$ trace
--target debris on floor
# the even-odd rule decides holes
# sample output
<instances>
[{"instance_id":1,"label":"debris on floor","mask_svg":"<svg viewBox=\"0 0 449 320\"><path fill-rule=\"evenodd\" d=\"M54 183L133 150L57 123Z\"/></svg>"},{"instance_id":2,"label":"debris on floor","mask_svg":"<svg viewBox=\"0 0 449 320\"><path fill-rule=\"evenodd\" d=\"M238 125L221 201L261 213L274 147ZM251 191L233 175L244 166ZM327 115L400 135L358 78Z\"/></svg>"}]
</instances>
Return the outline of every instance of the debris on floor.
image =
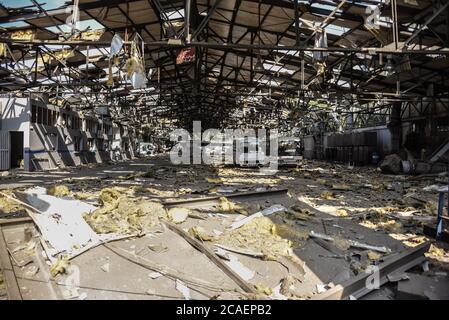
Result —
<instances>
[{"instance_id":1,"label":"debris on floor","mask_svg":"<svg viewBox=\"0 0 449 320\"><path fill-rule=\"evenodd\" d=\"M191 210L187 208L176 208L176 207L168 210L167 215L169 219L173 222L177 224L184 222L189 216L190 213L191 215Z\"/></svg>"},{"instance_id":2,"label":"debris on floor","mask_svg":"<svg viewBox=\"0 0 449 320\"><path fill-rule=\"evenodd\" d=\"M135 199L121 193L116 189L108 189L101 190L99 198L101 207L90 212L85 212L83 216L87 223L99 234L106 234L110 233L126 235L139 234L146 233L159 225L159 219L167 215L166 211L161 203L154 201L150 201L142 199Z\"/></svg>"},{"instance_id":3,"label":"debris on floor","mask_svg":"<svg viewBox=\"0 0 449 320\"><path fill-rule=\"evenodd\" d=\"M345 285L374 266L381 266L403 252L432 242L429 252L419 258L429 260L426 270L416 267L389 279L388 298L446 299L440 286L445 287L449 270L448 248L423 234L423 223L434 223L437 210L436 198L426 188L434 177L416 179L408 176L386 176L371 168L349 168L339 165L303 161L301 166L281 170L276 176L265 181L245 168L216 168L204 170L164 165L103 179L81 179L69 178L49 186L3 190L0 199L0 210L6 213L25 212L31 219L20 234L10 232L7 225L1 229L7 240L9 259L23 279L40 279L64 283L80 270L89 276L72 287L61 286L59 296L66 299L94 299L99 297L95 292L80 290L82 286L105 288L106 279L112 279L111 289L128 291L132 285L145 297L171 297L179 299L202 299L215 297L237 299L312 299L332 295L339 285ZM142 286L133 280L120 282L120 273L147 279ZM352 298L375 298L373 292L361 297L356 294ZM18 216L10 215L3 220L14 221ZM28 289L27 293L31 299L34 291ZM284 187L285 193L276 192Z\"/></svg>"},{"instance_id":4,"label":"debris on floor","mask_svg":"<svg viewBox=\"0 0 449 320\"><path fill-rule=\"evenodd\" d=\"M257 217L239 228L232 230L226 230L217 240L218 243L233 248L262 253L266 259L274 260L278 255L288 256L290 251L291 245L290 241L284 239L276 234L276 225L267 217Z\"/></svg>"},{"instance_id":5,"label":"debris on floor","mask_svg":"<svg viewBox=\"0 0 449 320\"><path fill-rule=\"evenodd\" d=\"M69 261L68 256L64 256L60 255L62 256L58 256L55 262L51 265L50 270L50 274L54 277L61 273L65 273L68 267L69 263Z\"/></svg>"},{"instance_id":6,"label":"debris on floor","mask_svg":"<svg viewBox=\"0 0 449 320\"><path fill-rule=\"evenodd\" d=\"M11 196L12 194L12 190L8 189L9 190L2 190L3 196L1 193L0 196L0 207L1 211L0 218L4 216L8 216L12 214L16 213L20 211L24 211L25 209L22 205L14 201L7 197L5 196Z\"/></svg>"},{"instance_id":7,"label":"debris on floor","mask_svg":"<svg viewBox=\"0 0 449 320\"><path fill-rule=\"evenodd\" d=\"M50 195L57 197L71 196L70 195L70 191L68 187L64 185L54 185L48 188L47 189L47 194Z\"/></svg>"},{"instance_id":8,"label":"debris on floor","mask_svg":"<svg viewBox=\"0 0 449 320\"><path fill-rule=\"evenodd\" d=\"M411 273L407 273L405 279L398 282L397 289L397 298L405 300L405 299L420 300L449 300L449 292L447 289L449 285L449 277L434 277L424 276L416 274Z\"/></svg>"}]
</instances>

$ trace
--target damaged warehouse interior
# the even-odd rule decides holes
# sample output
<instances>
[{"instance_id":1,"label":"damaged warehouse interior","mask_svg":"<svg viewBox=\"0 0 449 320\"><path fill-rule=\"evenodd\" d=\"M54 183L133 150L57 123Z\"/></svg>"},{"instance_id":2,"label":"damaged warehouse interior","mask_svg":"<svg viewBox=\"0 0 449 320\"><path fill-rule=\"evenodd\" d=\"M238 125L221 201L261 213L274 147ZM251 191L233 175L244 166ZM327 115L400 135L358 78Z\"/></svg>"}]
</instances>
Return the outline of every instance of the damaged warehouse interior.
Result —
<instances>
[{"instance_id":1,"label":"damaged warehouse interior","mask_svg":"<svg viewBox=\"0 0 449 320\"><path fill-rule=\"evenodd\" d=\"M449 193L449 1L439 0L75 0L1 0L0 13L0 300L445 300L449 299L449 238L448 219Z\"/></svg>"}]
</instances>

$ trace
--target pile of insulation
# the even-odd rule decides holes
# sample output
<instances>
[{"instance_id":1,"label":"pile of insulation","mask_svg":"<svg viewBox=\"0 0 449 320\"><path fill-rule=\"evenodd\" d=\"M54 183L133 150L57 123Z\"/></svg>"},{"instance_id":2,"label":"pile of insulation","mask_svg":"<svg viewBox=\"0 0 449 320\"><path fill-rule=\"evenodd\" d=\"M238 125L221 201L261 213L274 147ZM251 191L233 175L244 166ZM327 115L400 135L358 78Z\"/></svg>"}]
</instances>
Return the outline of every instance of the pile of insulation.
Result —
<instances>
[{"instance_id":1,"label":"pile of insulation","mask_svg":"<svg viewBox=\"0 0 449 320\"><path fill-rule=\"evenodd\" d=\"M18 212L24 210L26 209L15 201L8 198L2 195L0 195L0 210L4 213L6 214ZM1 192L7 195L12 196L12 190L8 189L9 190L1 190Z\"/></svg>"},{"instance_id":2,"label":"pile of insulation","mask_svg":"<svg viewBox=\"0 0 449 320\"><path fill-rule=\"evenodd\" d=\"M61 197L70 196L71 194L70 190L67 186L63 185L54 185L47 188L47 194L50 195L57 197Z\"/></svg>"},{"instance_id":3,"label":"pile of insulation","mask_svg":"<svg viewBox=\"0 0 449 320\"><path fill-rule=\"evenodd\" d=\"M290 256L292 244L291 241L283 238L277 234L277 226L272 220L266 217L258 217L239 228L234 230L228 230L221 235L217 240L217 243L225 246L248 251L262 253L267 260L276 260L276 257L283 256Z\"/></svg>"},{"instance_id":4,"label":"pile of insulation","mask_svg":"<svg viewBox=\"0 0 449 320\"><path fill-rule=\"evenodd\" d=\"M114 233L123 234L137 234L149 232L159 225L159 219L167 217L166 211L161 203L140 199L135 199L127 197L123 192L116 188L105 188L100 193L99 200L101 207L90 213L85 213L83 216L86 221L92 228L96 232L100 234Z\"/></svg>"}]
</instances>

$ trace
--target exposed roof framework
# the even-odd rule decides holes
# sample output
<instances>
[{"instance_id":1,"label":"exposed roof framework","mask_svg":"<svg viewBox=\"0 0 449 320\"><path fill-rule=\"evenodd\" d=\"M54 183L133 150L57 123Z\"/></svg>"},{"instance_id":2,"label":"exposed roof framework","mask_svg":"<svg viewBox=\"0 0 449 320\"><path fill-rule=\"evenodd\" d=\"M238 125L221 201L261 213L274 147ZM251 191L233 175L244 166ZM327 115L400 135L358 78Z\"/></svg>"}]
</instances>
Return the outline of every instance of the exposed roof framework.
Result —
<instances>
[{"instance_id":1,"label":"exposed roof framework","mask_svg":"<svg viewBox=\"0 0 449 320\"><path fill-rule=\"evenodd\" d=\"M367 0L361 1L301 0L78 0L81 35L72 35L66 24L71 13L69 4L47 10L35 0L26 8L12 8L11 1L6 0L0 8L1 41L8 44L0 65L0 91L47 92L52 99L62 97L81 110L88 110L97 105L110 105L115 118L133 123L158 122L160 118L172 118L187 123L193 119L203 120L211 125L247 123L256 116L248 108L255 110L261 121L280 120L289 121L306 113L324 111L343 113L382 114L396 101L421 101L429 98L439 100L446 106L449 89L449 2L433 0ZM136 38L143 47L146 72L149 78L145 89L134 90L125 73L125 61L131 51L129 43ZM119 62L109 58L110 45L115 33L126 41ZM196 49L194 62L185 64L175 63L181 49L191 47ZM89 28L105 30L93 40L87 36ZM315 40L322 31L326 32L327 46ZM33 30L33 38L20 36L20 31ZM113 85L108 84L110 72L115 80Z\"/></svg>"}]
</instances>

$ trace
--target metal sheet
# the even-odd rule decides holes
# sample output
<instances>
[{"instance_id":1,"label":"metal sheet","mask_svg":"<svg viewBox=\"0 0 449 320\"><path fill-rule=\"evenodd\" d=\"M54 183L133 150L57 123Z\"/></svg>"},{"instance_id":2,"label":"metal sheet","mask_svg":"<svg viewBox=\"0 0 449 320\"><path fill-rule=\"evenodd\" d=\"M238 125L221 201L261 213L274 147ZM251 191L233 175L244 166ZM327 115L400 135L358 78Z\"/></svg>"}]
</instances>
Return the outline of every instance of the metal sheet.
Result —
<instances>
[{"instance_id":1,"label":"metal sheet","mask_svg":"<svg viewBox=\"0 0 449 320\"><path fill-rule=\"evenodd\" d=\"M408 249L394 256L393 255L383 263L378 266L379 278L380 281L379 286L381 286L388 282L388 276L395 274L402 273L425 261L424 253L428 251L430 247L430 242L427 242L411 249ZM374 290L369 288L366 284L368 279L373 275L370 273L361 273L360 275L341 284L321 294L314 296L312 300L346 300L352 297L359 298Z\"/></svg>"}]
</instances>

